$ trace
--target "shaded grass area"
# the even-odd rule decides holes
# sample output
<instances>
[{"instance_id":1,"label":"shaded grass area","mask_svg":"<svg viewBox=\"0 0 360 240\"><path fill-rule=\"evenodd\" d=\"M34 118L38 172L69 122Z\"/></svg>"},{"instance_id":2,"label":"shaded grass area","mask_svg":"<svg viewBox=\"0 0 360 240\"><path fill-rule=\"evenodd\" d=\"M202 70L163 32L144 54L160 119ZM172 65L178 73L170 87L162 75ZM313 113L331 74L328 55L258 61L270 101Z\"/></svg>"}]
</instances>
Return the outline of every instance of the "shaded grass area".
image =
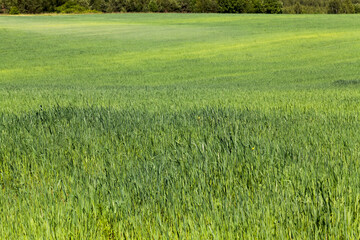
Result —
<instances>
[{"instance_id":1,"label":"shaded grass area","mask_svg":"<svg viewBox=\"0 0 360 240\"><path fill-rule=\"evenodd\" d=\"M334 81L334 85L343 86L356 85L360 84L360 80L336 80L338 81Z\"/></svg>"},{"instance_id":2,"label":"shaded grass area","mask_svg":"<svg viewBox=\"0 0 360 240\"><path fill-rule=\"evenodd\" d=\"M220 106L186 109L174 112L162 112L152 113L144 109L117 110L93 106L88 108L68 107L58 107L21 114L0 114L1 195L0 199L2 235L7 238L16 238L20 236L52 238L180 238L242 238L247 237L270 238L288 238L339 237L350 238L358 236L359 202L359 123L355 114L332 114L326 115L314 112L278 111L267 114L258 111L233 109Z\"/></svg>"}]
</instances>

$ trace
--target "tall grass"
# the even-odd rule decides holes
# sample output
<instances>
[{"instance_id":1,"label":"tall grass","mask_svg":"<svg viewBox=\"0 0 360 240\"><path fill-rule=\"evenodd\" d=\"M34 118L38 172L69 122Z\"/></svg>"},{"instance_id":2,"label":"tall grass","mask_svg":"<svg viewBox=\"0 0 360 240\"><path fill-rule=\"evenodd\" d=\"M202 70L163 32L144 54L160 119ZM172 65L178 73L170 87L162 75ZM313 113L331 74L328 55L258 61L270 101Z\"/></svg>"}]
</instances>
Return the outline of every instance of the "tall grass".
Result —
<instances>
[{"instance_id":1,"label":"tall grass","mask_svg":"<svg viewBox=\"0 0 360 240\"><path fill-rule=\"evenodd\" d=\"M357 239L360 234L360 165L359 78L357 74L359 59L357 16L295 16L143 14L112 15L0 17L1 58L0 63L0 239Z\"/></svg>"},{"instance_id":2,"label":"tall grass","mask_svg":"<svg viewBox=\"0 0 360 240\"><path fill-rule=\"evenodd\" d=\"M8 238L29 237L42 238L187 238L241 238L245 237L266 238L336 238L354 238L359 235L358 221L359 205L359 123L355 114L333 115L319 114L315 112L277 111L267 114L258 111L233 109L222 106L210 106L205 108L196 108L173 112L150 113L144 109L115 110L110 108L91 107L87 108L61 107L31 112L22 115L2 114L0 123L2 136L0 147L2 192L1 196L2 236Z\"/></svg>"}]
</instances>

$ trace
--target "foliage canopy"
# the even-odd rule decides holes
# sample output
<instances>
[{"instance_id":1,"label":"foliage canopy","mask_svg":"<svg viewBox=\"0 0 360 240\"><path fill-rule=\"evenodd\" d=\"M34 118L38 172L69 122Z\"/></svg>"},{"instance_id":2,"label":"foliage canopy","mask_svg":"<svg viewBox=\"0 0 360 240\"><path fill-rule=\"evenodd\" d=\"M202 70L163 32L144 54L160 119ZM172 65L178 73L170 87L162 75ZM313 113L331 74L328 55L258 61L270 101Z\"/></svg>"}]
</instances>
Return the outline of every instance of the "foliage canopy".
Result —
<instances>
[{"instance_id":1,"label":"foliage canopy","mask_svg":"<svg viewBox=\"0 0 360 240\"><path fill-rule=\"evenodd\" d=\"M28 14L48 12L69 13L98 12L209 12L232 13L268 13L272 14L285 13L330 13L334 14L339 13L360 13L360 0L333 0L329 1L323 0L67 0L0 0L3 13L15 14L22 13Z\"/></svg>"}]
</instances>

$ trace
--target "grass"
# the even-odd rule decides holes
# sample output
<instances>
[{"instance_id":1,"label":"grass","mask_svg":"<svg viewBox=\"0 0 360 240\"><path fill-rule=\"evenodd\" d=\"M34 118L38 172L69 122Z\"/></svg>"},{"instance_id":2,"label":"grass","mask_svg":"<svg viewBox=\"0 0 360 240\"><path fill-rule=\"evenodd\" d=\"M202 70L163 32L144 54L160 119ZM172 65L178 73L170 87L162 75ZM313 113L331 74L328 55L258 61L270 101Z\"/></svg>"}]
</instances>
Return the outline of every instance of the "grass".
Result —
<instances>
[{"instance_id":1,"label":"grass","mask_svg":"<svg viewBox=\"0 0 360 240\"><path fill-rule=\"evenodd\" d=\"M356 239L360 234L360 125L359 118L360 86L359 82L360 48L359 15L280 15L162 14L100 14L96 15L4 16L0 18L0 239L289 239Z\"/></svg>"}]
</instances>

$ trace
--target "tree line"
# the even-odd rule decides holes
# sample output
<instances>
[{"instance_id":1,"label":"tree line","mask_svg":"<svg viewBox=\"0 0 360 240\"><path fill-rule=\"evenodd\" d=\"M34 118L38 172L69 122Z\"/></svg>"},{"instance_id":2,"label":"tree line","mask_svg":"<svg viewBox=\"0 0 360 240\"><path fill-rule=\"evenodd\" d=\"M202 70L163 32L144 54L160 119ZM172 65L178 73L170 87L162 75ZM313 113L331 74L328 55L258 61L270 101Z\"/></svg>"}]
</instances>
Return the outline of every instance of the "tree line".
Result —
<instances>
[{"instance_id":1,"label":"tree line","mask_svg":"<svg viewBox=\"0 0 360 240\"><path fill-rule=\"evenodd\" d=\"M271 14L288 13L294 13L298 14L305 13L329 13L333 14L346 13L360 13L360 0L0 0L1 13L14 14L24 14L51 13L55 12L62 13L111 12L183 12L191 13L195 12L232 13L267 13Z\"/></svg>"}]
</instances>

